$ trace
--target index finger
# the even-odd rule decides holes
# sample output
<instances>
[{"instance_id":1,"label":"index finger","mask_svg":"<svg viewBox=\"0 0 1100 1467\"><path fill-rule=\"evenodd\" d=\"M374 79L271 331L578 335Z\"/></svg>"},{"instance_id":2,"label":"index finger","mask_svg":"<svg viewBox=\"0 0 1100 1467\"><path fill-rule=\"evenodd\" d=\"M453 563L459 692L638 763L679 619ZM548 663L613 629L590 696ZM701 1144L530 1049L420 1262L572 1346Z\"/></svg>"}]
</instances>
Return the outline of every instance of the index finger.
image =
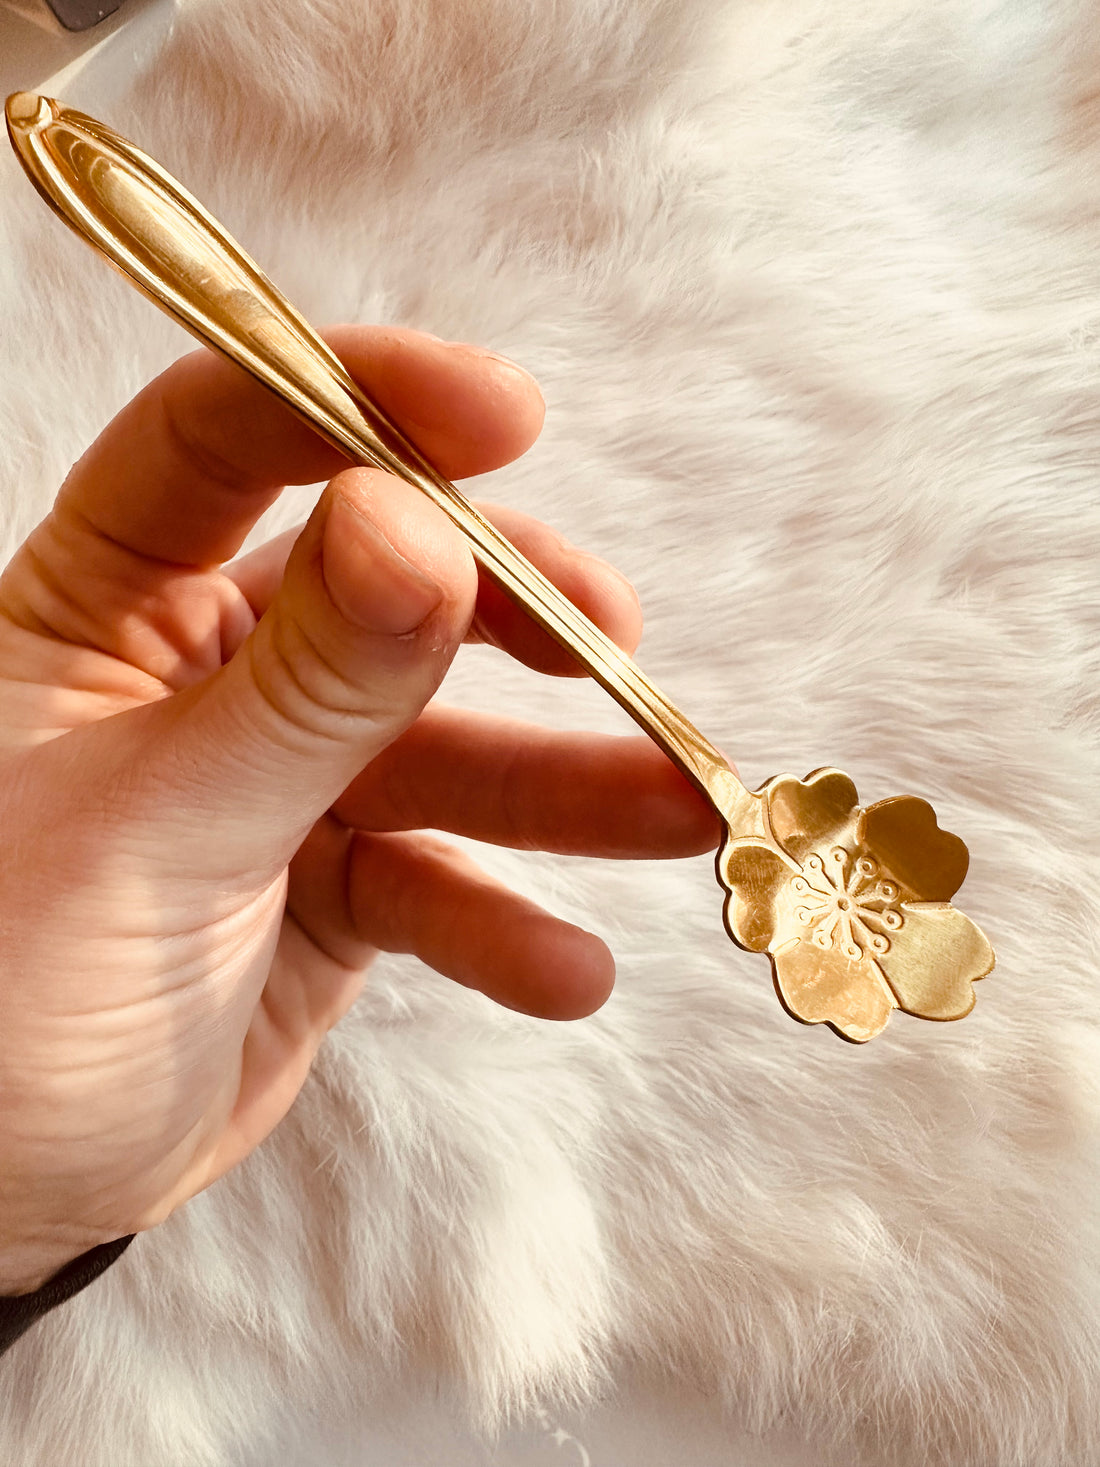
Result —
<instances>
[{"instance_id":1,"label":"index finger","mask_svg":"<svg viewBox=\"0 0 1100 1467\"><path fill-rule=\"evenodd\" d=\"M59 495L57 509L70 512L100 535L144 557L205 569L234 557L251 528L287 484L307 484L329 479L349 461L243 370L203 349L184 357L153 381L112 421L72 471ZM354 378L445 476L458 479L499 467L524 453L541 430L545 404L533 377L505 359L466 344L444 342L423 333L383 327L342 327L322 333Z\"/></svg>"}]
</instances>

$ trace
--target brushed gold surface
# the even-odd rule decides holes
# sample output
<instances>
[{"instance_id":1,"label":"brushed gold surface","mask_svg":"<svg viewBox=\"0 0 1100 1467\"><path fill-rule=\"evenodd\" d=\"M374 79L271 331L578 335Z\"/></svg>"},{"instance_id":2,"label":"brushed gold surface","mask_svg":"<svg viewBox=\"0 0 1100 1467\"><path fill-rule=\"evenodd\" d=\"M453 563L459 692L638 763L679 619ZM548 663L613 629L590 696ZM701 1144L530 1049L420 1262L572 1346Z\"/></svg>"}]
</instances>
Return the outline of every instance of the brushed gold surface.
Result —
<instances>
[{"instance_id":1,"label":"brushed gold surface","mask_svg":"<svg viewBox=\"0 0 1100 1467\"><path fill-rule=\"evenodd\" d=\"M144 293L202 341L244 368L350 458L397 474L427 494L458 525L483 569L590 673L710 801L728 832L715 860L728 932L738 946L770 954L776 991L789 1014L805 1023L826 1023L844 1038L861 1043L881 1031L894 1007L932 1020L963 1017L974 1004L972 982L993 969L993 951L980 929L948 903L966 872L967 851L959 838L939 829L929 804L908 796L860 809L851 779L835 770L818 770L803 780L781 775L751 793L724 758L647 676L500 534L455 487L438 473L351 378L340 361L211 216L159 165L105 125L47 98L24 92L7 98L8 136L29 178L49 205Z\"/></svg>"}]
</instances>

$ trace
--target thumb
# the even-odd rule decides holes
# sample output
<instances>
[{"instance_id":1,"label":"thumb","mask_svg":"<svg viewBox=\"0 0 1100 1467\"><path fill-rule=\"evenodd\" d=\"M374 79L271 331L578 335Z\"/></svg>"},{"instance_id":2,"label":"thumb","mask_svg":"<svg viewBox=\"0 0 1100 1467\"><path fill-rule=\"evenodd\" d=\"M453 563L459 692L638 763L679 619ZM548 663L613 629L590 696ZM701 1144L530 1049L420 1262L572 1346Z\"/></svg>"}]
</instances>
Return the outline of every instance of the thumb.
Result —
<instances>
[{"instance_id":1,"label":"thumb","mask_svg":"<svg viewBox=\"0 0 1100 1467\"><path fill-rule=\"evenodd\" d=\"M435 692L474 615L477 572L464 540L445 515L414 487L377 470L352 469L331 481L290 554L280 589L248 639L217 675L190 693L173 718L175 748L184 765L189 821L201 846L203 869L212 875L211 862L231 873L282 868L315 822L357 773L412 723Z\"/></svg>"}]
</instances>

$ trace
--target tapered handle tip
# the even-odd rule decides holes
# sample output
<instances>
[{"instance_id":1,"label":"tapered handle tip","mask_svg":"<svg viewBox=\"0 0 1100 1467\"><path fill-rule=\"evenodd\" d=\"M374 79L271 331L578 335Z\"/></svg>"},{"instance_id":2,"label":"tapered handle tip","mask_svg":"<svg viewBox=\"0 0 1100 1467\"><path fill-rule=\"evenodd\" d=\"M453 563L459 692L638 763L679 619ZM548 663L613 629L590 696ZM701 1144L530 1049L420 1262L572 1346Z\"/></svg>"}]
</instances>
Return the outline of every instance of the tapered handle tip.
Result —
<instances>
[{"instance_id":1,"label":"tapered handle tip","mask_svg":"<svg viewBox=\"0 0 1100 1467\"><path fill-rule=\"evenodd\" d=\"M5 106L5 114L10 127L22 130L46 124L54 118L53 102L48 98L28 91L19 91L8 96Z\"/></svg>"}]
</instances>

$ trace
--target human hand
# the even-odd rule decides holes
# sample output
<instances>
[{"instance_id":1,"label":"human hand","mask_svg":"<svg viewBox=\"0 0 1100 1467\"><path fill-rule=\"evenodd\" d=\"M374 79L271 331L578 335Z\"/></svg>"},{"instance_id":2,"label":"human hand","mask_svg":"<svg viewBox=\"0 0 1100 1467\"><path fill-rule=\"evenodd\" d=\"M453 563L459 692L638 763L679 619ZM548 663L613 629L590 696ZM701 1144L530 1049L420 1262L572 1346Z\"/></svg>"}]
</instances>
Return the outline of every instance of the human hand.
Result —
<instances>
[{"instance_id":1,"label":"human hand","mask_svg":"<svg viewBox=\"0 0 1100 1467\"><path fill-rule=\"evenodd\" d=\"M714 846L718 832L710 810L647 739L568 735L428 704L461 641L484 639L548 674L577 672L572 660L478 573L459 531L417 490L377 470L345 468L339 455L240 371L201 351L174 364L111 423L69 476L53 509L0 577L0 933L0 1293L27 1292L93 1245L152 1226L243 1159L287 1113L325 1034L354 1001L375 951L413 952L441 973L528 1014L565 1019L591 1013L609 994L614 967L604 944L506 890L424 829L444 830L510 846L615 856L685 856ZM472 476L511 461L538 436L544 405L532 378L493 355L406 331L344 327L328 337L351 371L448 477ZM621 577L526 516L496 508L485 513L614 639L632 651L641 628L636 598ZM233 562L246 533L286 483L309 484L335 473L306 525Z\"/></svg>"}]
</instances>

